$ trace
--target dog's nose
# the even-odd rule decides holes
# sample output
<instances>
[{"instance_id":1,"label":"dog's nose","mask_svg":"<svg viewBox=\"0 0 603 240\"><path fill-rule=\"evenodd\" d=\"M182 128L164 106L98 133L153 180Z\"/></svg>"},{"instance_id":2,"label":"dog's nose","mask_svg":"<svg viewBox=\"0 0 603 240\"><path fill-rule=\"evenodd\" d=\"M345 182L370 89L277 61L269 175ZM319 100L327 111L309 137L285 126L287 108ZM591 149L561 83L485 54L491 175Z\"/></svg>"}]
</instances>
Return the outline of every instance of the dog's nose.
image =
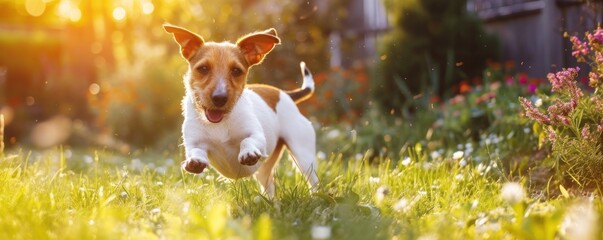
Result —
<instances>
[{"instance_id":1,"label":"dog's nose","mask_svg":"<svg viewBox=\"0 0 603 240\"><path fill-rule=\"evenodd\" d=\"M211 99L212 99L213 104L217 107L221 107L225 105L227 101L227 95L225 94L213 94Z\"/></svg>"}]
</instances>

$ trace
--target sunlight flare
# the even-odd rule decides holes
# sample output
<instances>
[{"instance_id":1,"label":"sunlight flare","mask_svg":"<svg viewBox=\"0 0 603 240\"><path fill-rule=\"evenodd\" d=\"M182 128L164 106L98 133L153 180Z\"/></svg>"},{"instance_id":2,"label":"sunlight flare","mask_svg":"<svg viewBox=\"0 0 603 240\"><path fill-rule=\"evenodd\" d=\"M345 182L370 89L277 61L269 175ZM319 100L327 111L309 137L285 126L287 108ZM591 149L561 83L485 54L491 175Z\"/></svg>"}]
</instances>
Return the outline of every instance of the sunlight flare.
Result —
<instances>
[{"instance_id":1,"label":"sunlight flare","mask_svg":"<svg viewBox=\"0 0 603 240\"><path fill-rule=\"evenodd\" d=\"M126 10L122 7L116 7L113 11L112 15L115 20L120 21L124 20L126 17Z\"/></svg>"}]
</instances>

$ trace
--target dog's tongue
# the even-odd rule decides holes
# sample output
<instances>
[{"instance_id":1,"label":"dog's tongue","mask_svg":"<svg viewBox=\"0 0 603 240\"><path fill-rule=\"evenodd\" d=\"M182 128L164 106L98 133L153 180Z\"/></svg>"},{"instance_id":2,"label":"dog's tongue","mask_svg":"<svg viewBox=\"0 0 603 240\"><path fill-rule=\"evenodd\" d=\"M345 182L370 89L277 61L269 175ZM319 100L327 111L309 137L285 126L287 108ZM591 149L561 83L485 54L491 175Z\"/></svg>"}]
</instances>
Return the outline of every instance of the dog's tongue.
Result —
<instances>
[{"instance_id":1,"label":"dog's tongue","mask_svg":"<svg viewBox=\"0 0 603 240\"><path fill-rule=\"evenodd\" d=\"M223 118L224 114L222 111L218 110L209 110L209 109L205 111L205 114L208 120L213 123L217 123L221 121Z\"/></svg>"}]
</instances>

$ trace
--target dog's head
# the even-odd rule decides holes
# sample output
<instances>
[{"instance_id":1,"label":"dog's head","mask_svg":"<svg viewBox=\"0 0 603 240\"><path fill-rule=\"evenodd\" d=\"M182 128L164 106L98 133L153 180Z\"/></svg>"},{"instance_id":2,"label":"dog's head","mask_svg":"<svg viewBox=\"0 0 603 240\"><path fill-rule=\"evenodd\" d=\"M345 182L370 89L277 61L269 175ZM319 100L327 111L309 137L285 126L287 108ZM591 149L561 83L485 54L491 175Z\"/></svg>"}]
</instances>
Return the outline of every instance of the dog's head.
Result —
<instances>
[{"instance_id":1,"label":"dog's head","mask_svg":"<svg viewBox=\"0 0 603 240\"><path fill-rule=\"evenodd\" d=\"M180 46L182 56L188 61L189 69L185 81L186 88L194 99L195 106L199 113L203 113L207 120L214 123L220 122L232 109L243 92L250 67L260 63L269 52L280 42L275 29L269 29L264 31L252 33L239 38L235 44L228 42L205 42L202 37L186 29L166 24L164 28L167 32L173 34L175 40Z\"/></svg>"}]
</instances>

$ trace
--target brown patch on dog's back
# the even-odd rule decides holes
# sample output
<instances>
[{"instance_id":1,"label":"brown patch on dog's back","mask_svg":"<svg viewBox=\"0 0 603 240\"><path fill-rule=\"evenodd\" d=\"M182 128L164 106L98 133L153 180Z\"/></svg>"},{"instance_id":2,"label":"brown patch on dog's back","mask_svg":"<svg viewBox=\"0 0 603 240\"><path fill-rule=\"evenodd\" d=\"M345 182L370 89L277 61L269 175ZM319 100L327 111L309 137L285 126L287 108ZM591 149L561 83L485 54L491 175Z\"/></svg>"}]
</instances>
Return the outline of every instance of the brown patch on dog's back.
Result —
<instances>
[{"instance_id":1,"label":"brown patch on dog's back","mask_svg":"<svg viewBox=\"0 0 603 240\"><path fill-rule=\"evenodd\" d=\"M248 88L259 95L275 113L276 111L276 106L280 99L280 90L277 88L272 86L261 84L249 84Z\"/></svg>"}]
</instances>

